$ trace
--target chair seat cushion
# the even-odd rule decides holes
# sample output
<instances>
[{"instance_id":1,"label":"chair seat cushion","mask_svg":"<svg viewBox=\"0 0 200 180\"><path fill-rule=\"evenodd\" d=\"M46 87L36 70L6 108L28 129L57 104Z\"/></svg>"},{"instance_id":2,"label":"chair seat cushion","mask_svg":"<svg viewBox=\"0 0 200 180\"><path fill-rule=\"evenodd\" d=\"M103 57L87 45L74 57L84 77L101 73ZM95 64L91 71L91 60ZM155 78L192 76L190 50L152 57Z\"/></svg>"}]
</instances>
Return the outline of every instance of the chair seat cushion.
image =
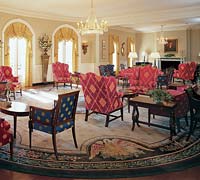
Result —
<instances>
[{"instance_id":1,"label":"chair seat cushion","mask_svg":"<svg viewBox=\"0 0 200 180\"><path fill-rule=\"evenodd\" d=\"M37 130L51 134L52 134L52 126L46 125L42 125L39 123L35 122L33 125L33 128ZM68 129L74 126L74 121L70 121L66 123L61 125L56 126L56 133L62 132L63 130Z\"/></svg>"}]
</instances>

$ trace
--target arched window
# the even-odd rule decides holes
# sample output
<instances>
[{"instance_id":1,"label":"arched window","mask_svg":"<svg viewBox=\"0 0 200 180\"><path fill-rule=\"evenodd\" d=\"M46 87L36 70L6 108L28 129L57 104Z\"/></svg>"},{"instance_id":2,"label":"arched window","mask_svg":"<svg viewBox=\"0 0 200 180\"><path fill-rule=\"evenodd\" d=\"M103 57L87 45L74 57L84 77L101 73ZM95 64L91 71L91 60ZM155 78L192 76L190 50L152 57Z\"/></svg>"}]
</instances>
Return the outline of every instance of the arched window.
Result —
<instances>
[{"instance_id":1,"label":"arched window","mask_svg":"<svg viewBox=\"0 0 200 180\"><path fill-rule=\"evenodd\" d=\"M59 61L60 62L67 63L69 66L69 70L70 72L75 71L77 71L78 63L78 37L76 33L73 29L67 27L63 27L59 29L58 29L55 34L54 37L54 60L55 62Z\"/></svg>"},{"instance_id":2,"label":"arched window","mask_svg":"<svg viewBox=\"0 0 200 180\"><path fill-rule=\"evenodd\" d=\"M58 46L58 61L64 63L68 64L69 66L69 71L72 72L73 70L72 66L73 62L73 41L71 40L67 41L65 40L61 40L63 41L59 41Z\"/></svg>"},{"instance_id":3,"label":"arched window","mask_svg":"<svg viewBox=\"0 0 200 180\"><path fill-rule=\"evenodd\" d=\"M114 64L114 69L116 72L116 74L118 74L119 68L119 36L113 35L109 35L109 62L110 64Z\"/></svg>"},{"instance_id":4,"label":"arched window","mask_svg":"<svg viewBox=\"0 0 200 180\"><path fill-rule=\"evenodd\" d=\"M14 22L7 26L4 32L4 45L5 43L4 50L4 65L7 65L12 67L13 73L15 76L19 76L21 82L23 86L31 86L32 84L32 37L33 35L28 27L24 24L20 22Z\"/></svg>"},{"instance_id":5,"label":"arched window","mask_svg":"<svg viewBox=\"0 0 200 180\"><path fill-rule=\"evenodd\" d=\"M12 68L13 73L14 75L19 77L19 81L21 82L25 82L25 66L26 58L27 40L25 38L21 38L13 37L14 38L9 38L9 47L10 61L10 65Z\"/></svg>"}]
</instances>

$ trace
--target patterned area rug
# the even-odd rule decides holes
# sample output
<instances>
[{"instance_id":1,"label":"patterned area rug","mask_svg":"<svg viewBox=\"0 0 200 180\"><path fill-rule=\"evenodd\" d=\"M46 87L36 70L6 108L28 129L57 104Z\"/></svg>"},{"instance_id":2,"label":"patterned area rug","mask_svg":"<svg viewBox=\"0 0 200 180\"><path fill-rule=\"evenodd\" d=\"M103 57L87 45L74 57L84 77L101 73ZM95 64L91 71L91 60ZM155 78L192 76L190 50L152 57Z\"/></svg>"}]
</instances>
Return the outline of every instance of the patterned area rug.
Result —
<instances>
[{"instance_id":1,"label":"patterned area rug","mask_svg":"<svg viewBox=\"0 0 200 180\"><path fill-rule=\"evenodd\" d=\"M89 118L88 122L84 122L84 113L78 113L76 117L76 131L79 148L77 150L74 146L70 130L61 133L57 135L57 140L59 160L55 159L50 135L36 131L33 132L33 145L32 149L29 148L28 129L28 118L18 118L17 135L14 146L14 155L13 160L10 159L9 148L9 144L0 148L0 167L17 171L49 176L79 178L113 178L132 177L149 175L180 170L190 167L200 165L200 129L196 130L193 136L187 141L185 140L189 129L185 125L184 121L181 121L182 131L173 137L172 141L169 140L169 131L157 128L149 127L143 125L136 127L134 131L131 131L131 114L127 114L127 107L125 104L124 111L124 121L117 120L109 124L108 128L105 127L105 116L95 114ZM38 104L38 100L33 100L34 96L30 96L31 93L38 95L46 91L34 90L34 92L24 92L23 97L17 99L31 104ZM50 98L58 93L54 90L50 89L47 96L49 101L47 104L41 102L46 100L40 97L40 106L51 107L53 102L54 97ZM156 116L155 121L165 123L170 123L167 119ZM140 109L142 119L147 119L147 111L144 109ZM84 101L80 100L79 106L80 112L84 112ZM5 117L13 125L12 117L1 114L1 117ZM46 95L39 95L45 97Z\"/></svg>"}]
</instances>

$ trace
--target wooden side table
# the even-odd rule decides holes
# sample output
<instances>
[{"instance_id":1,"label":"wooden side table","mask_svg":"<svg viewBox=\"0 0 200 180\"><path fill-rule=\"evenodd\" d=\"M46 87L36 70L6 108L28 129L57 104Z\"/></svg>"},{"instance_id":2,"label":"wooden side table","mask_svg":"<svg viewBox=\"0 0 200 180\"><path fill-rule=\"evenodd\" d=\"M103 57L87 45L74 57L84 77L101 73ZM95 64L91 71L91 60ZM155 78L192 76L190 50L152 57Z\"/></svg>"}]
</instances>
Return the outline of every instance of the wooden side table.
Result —
<instances>
[{"instance_id":1,"label":"wooden side table","mask_svg":"<svg viewBox=\"0 0 200 180\"><path fill-rule=\"evenodd\" d=\"M145 124L161 128L168 129L170 130L170 140L172 140L173 135L176 135L175 124L176 126L175 117L175 112L176 103L174 102L165 102L158 104L155 103L152 98L148 97L150 96L139 95L139 96L134 97L129 100L130 107L131 106L133 106L132 119L133 123L132 126L132 130L134 130L135 126L136 123L138 127L140 127L139 123ZM150 123L148 119L148 122L143 121L139 120L139 112L138 107L143 107L148 109L152 107L156 108L157 107L162 107L163 109L164 110L169 112L170 116L170 118L169 127L165 126L163 126L159 124Z\"/></svg>"},{"instance_id":2,"label":"wooden side table","mask_svg":"<svg viewBox=\"0 0 200 180\"><path fill-rule=\"evenodd\" d=\"M76 85L76 87L77 89L80 81L80 77L81 73L77 72L75 72L71 74L71 81L72 85L74 82Z\"/></svg>"},{"instance_id":3,"label":"wooden side table","mask_svg":"<svg viewBox=\"0 0 200 180\"><path fill-rule=\"evenodd\" d=\"M29 116L29 106L27 104L20 102L0 102L0 112L4 113L5 114L13 116L14 120L14 138L16 138L16 134L17 122L17 117L19 116L23 117L21 116Z\"/></svg>"}]
</instances>

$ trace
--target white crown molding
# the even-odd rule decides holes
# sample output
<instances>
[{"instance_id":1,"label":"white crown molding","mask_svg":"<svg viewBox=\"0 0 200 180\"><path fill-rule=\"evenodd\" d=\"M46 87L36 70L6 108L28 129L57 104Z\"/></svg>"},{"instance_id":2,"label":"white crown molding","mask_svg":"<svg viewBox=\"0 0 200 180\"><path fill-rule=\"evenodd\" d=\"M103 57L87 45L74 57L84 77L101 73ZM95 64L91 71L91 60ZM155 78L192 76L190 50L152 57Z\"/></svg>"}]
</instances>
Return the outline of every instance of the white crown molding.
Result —
<instances>
[{"instance_id":1,"label":"white crown molding","mask_svg":"<svg viewBox=\"0 0 200 180\"><path fill-rule=\"evenodd\" d=\"M160 25L163 24L165 25L164 30L165 28L165 31L169 30L174 27L175 27L177 31L179 29L183 29L184 24L189 23L188 21L194 17L200 17L200 5L198 6L193 6L181 8L172 9L158 10L159 11L137 13L125 14L119 16L111 17L112 16L104 18L108 21L109 28L111 29L115 29L122 30L128 32L151 32L160 31ZM0 8L0 12L22 16L36 18L68 22L75 23L79 21L84 18L76 17L69 17L64 15L41 12L22 10L11 8L5 7L1 5Z\"/></svg>"},{"instance_id":2,"label":"white crown molding","mask_svg":"<svg viewBox=\"0 0 200 180\"><path fill-rule=\"evenodd\" d=\"M16 15L21 16L36 18L43 19L59 21L61 21L76 22L80 19L75 17L70 17L64 16L53 14L47 14L40 12L29 11L16 9L12 8L2 7L0 7L0 12Z\"/></svg>"}]
</instances>

